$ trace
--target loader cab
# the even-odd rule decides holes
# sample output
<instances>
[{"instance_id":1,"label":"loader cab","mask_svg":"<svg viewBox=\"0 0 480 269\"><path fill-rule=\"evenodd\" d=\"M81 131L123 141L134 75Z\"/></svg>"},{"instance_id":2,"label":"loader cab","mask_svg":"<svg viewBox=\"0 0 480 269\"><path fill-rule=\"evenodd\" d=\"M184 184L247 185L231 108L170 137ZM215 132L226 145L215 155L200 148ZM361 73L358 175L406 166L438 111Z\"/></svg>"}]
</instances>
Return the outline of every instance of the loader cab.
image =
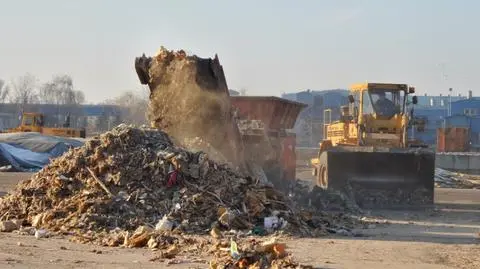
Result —
<instances>
[{"instance_id":1,"label":"loader cab","mask_svg":"<svg viewBox=\"0 0 480 269\"><path fill-rule=\"evenodd\" d=\"M350 106L353 113L353 121L355 125L350 127L350 133L353 137L355 133L360 145L378 145L398 147L406 144L406 127L408 124L408 113L406 113L406 105L409 94L414 93L414 88L404 84L376 83L364 83L351 86Z\"/></svg>"},{"instance_id":2,"label":"loader cab","mask_svg":"<svg viewBox=\"0 0 480 269\"><path fill-rule=\"evenodd\" d=\"M351 114L353 111L353 116L358 117L364 115L370 115L377 119L381 119L386 120L390 119L396 115L401 115L405 114L407 95L414 92L414 88L403 84L366 83L362 84L353 85L351 89L351 95L348 97L351 105Z\"/></svg>"},{"instance_id":3,"label":"loader cab","mask_svg":"<svg viewBox=\"0 0 480 269\"><path fill-rule=\"evenodd\" d=\"M362 106L363 114L367 114L374 115L376 118L389 119L398 114L403 114L405 109L405 92L401 90L381 89L374 88L372 89L368 89L362 92L362 100L363 98Z\"/></svg>"},{"instance_id":4,"label":"loader cab","mask_svg":"<svg viewBox=\"0 0 480 269\"><path fill-rule=\"evenodd\" d=\"M40 132L44 124L44 119L43 114L37 113L23 113L22 115L22 119L20 128L25 132Z\"/></svg>"}]
</instances>

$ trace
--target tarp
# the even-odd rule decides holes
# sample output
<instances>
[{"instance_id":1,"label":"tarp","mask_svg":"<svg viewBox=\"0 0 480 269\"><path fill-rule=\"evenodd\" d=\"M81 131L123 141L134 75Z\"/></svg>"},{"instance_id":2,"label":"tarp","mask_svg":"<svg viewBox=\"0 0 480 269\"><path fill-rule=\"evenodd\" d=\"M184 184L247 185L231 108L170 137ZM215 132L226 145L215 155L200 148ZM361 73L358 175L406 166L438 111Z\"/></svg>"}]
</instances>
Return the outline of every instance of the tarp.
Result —
<instances>
[{"instance_id":1,"label":"tarp","mask_svg":"<svg viewBox=\"0 0 480 269\"><path fill-rule=\"evenodd\" d=\"M49 163L51 159L58 157L73 147L77 147L82 146L85 141L84 139L68 138L52 136L48 136L32 132L30 133L16 133L0 134L0 166L12 166L15 170L22 171L38 171Z\"/></svg>"}]
</instances>

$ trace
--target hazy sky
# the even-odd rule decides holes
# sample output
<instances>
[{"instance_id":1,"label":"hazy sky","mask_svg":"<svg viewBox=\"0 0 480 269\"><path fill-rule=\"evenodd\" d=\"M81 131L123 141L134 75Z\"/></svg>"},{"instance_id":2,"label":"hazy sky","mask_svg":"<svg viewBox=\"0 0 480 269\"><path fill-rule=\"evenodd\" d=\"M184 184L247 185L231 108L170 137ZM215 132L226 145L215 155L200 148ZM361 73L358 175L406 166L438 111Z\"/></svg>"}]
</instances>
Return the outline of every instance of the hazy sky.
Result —
<instances>
[{"instance_id":1,"label":"hazy sky","mask_svg":"<svg viewBox=\"0 0 480 269\"><path fill-rule=\"evenodd\" d=\"M0 78L7 80L28 72L37 76L42 83L57 73L67 73L73 77L76 88L84 91L88 100L95 102L117 95L126 90L142 89L134 70L134 58L142 54L153 55L161 45L171 49L182 49L203 57L212 57L217 53L224 68L230 89L246 88L248 93L254 95L275 95L307 89L345 88L352 83L365 81L406 82L416 86L419 93L448 93L448 87L453 87L456 93L466 94L469 89L480 95L476 74L480 71L480 1L472 0L364 0L269 1L197 0L146 1L34 0L1 0L0 28Z\"/></svg>"}]
</instances>

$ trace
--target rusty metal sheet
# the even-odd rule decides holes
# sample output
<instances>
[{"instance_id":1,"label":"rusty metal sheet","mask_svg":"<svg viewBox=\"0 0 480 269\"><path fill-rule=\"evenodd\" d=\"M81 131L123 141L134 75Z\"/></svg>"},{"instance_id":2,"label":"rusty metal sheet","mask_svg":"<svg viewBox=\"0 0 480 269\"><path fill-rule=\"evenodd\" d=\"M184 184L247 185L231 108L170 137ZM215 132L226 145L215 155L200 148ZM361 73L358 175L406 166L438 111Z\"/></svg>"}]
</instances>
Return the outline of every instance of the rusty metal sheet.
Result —
<instances>
[{"instance_id":1,"label":"rusty metal sheet","mask_svg":"<svg viewBox=\"0 0 480 269\"><path fill-rule=\"evenodd\" d=\"M284 178L288 180L295 180L296 178L296 149L295 151L296 139L295 134L288 134L284 139L283 137L282 150L282 164L284 171L285 176Z\"/></svg>"},{"instance_id":2,"label":"rusty metal sheet","mask_svg":"<svg viewBox=\"0 0 480 269\"><path fill-rule=\"evenodd\" d=\"M300 103L277 97L271 96L230 96L232 105L238 109L242 119L257 120L262 120L265 125L268 129L292 129L301 110L307 106L306 104Z\"/></svg>"},{"instance_id":3,"label":"rusty metal sheet","mask_svg":"<svg viewBox=\"0 0 480 269\"><path fill-rule=\"evenodd\" d=\"M469 128L457 127L451 127L449 128L441 128L437 129L437 152L464 152L469 150Z\"/></svg>"}]
</instances>

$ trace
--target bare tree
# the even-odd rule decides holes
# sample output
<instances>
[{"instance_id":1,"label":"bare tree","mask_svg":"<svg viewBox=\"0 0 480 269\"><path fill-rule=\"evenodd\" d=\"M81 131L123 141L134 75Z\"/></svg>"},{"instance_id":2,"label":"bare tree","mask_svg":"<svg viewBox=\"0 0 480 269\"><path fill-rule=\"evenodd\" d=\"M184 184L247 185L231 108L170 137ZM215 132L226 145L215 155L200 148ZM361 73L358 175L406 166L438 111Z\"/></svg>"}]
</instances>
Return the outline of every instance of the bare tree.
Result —
<instances>
[{"instance_id":1,"label":"bare tree","mask_svg":"<svg viewBox=\"0 0 480 269\"><path fill-rule=\"evenodd\" d=\"M77 103L78 104L84 104L86 100L85 97L84 92L80 90L78 90L74 92L75 94L75 100Z\"/></svg>"},{"instance_id":2,"label":"bare tree","mask_svg":"<svg viewBox=\"0 0 480 269\"><path fill-rule=\"evenodd\" d=\"M5 103L6 98L7 99L9 92L9 87L6 85L4 80L0 79L0 103Z\"/></svg>"},{"instance_id":3,"label":"bare tree","mask_svg":"<svg viewBox=\"0 0 480 269\"><path fill-rule=\"evenodd\" d=\"M39 102L43 104L55 104L56 102L56 92L55 85L51 82L47 82L46 84L45 82L39 90L39 95L38 93L39 98Z\"/></svg>"},{"instance_id":4,"label":"bare tree","mask_svg":"<svg viewBox=\"0 0 480 269\"><path fill-rule=\"evenodd\" d=\"M68 105L76 105L81 104L85 102L85 97L83 92L74 90L73 79L68 75L55 75L52 80L44 84L41 88L39 92L39 96L40 102L45 104Z\"/></svg>"},{"instance_id":5,"label":"bare tree","mask_svg":"<svg viewBox=\"0 0 480 269\"><path fill-rule=\"evenodd\" d=\"M9 96L10 102L20 104L22 107L27 104L35 103L37 100L37 93L36 91L37 81L36 77L29 73L19 77L11 82L8 86L8 91L10 92Z\"/></svg>"},{"instance_id":6,"label":"bare tree","mask_svg":"<svg viewBox=\"0 0 480 269\"><path fill-rule=\"evenodd\" d=\"M247 89L245 88L241 88L239 92L241 96L246 96L247 94Z\"/></svg>"},{"instance_id":7,"label":"bare tree","mask_svg":"<svg viewBox=\"0 0 480 269\"><path fill-rule=\"evenodd\" d=\"M86 101L83 91L74 90L73 80L69 75L61 74L53 76L52 80L43 84L39 90L38 97L40 103L45 104L56 105L57 108L56 115L52 115L45 121L49 124L59 125L69 117L72 122L73 126L82 121L82 109L78 106Z\"/></svg>"},{"instance_id":8,"label":"bare tree","mask_svg":"<svg viewBox=\"0 0 480 269\"><path fill-rule=\"evenodd\" d=\"M147 123L146 115L148 103L148 94L146 94L146 91L134 92L136 91L127 91L119 96L111 100L106 100L105 103L119 106L127 109L127 115L124 115L123 120L126 123L130 123L138 125L145 124Z\"/></svg>"}]
</instances>

